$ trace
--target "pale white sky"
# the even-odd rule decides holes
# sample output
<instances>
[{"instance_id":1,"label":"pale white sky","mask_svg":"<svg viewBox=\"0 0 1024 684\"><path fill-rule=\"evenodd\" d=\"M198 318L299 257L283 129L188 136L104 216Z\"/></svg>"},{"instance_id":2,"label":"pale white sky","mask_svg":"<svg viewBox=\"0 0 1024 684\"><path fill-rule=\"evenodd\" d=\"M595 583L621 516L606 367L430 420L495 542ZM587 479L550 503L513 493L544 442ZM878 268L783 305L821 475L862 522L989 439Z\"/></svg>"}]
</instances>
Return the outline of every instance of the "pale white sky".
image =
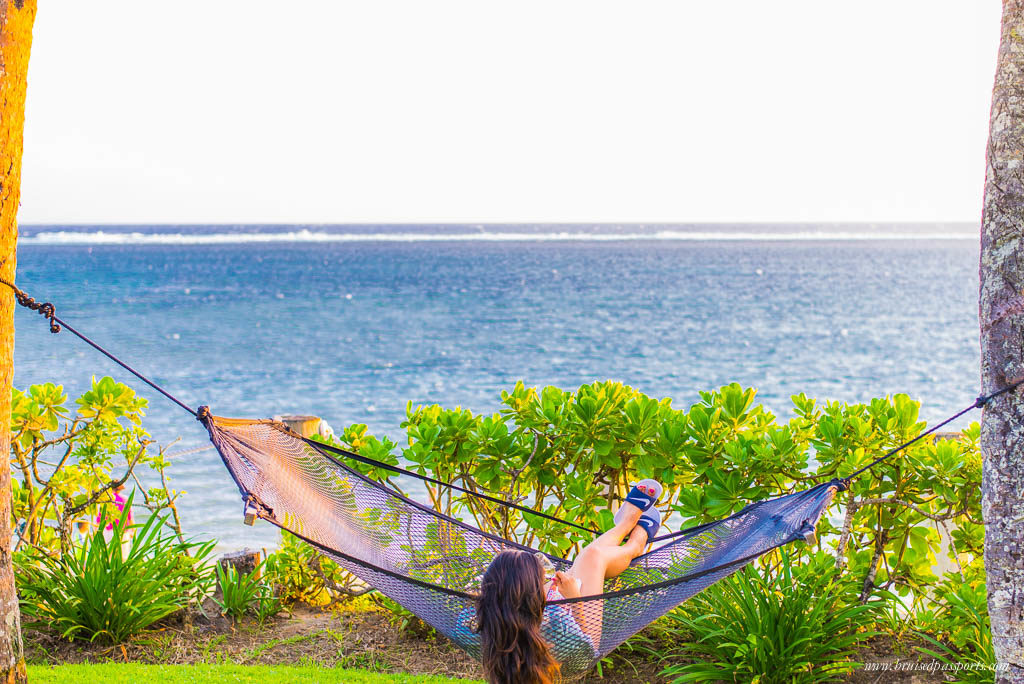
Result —
<instances>
[{"instance_id":1,"label":"pale white sky","mask_svg":"<svg viewBox=\"0 0 1024 684\"><path fill-rule=\"evenodd\" d=\"M980 215L988 112L999 36L1000 0L740 0L722 1L488 0L245 1L172 2L45 0L39 6L30 65L21 211L21 223L640 221L977 221Z\"/></svg>"}]
</instances>

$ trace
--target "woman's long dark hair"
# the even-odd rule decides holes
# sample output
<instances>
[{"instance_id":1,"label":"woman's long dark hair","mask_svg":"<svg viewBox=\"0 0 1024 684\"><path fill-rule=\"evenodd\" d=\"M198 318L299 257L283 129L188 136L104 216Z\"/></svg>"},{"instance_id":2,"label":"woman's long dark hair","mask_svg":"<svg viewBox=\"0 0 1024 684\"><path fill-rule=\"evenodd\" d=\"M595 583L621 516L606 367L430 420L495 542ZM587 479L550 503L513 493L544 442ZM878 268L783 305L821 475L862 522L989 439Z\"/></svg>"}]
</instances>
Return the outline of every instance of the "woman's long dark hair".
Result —
<instances>
[{"instance_id":1,"label":"woman's long dark hair","mask_svg":"<svg viewBox=\"0 0 1024 684\"><path fill-rule=\"evenodd\" d=\"M499 553L490 564L482 580L477 609L477 630L481 636L481 652L483 668L487 681L491 684L552 684L559 679L559 666L540 633L545 601L543 571L539 560L532 553L510 550Z\"/></svg>"}]
</instances>

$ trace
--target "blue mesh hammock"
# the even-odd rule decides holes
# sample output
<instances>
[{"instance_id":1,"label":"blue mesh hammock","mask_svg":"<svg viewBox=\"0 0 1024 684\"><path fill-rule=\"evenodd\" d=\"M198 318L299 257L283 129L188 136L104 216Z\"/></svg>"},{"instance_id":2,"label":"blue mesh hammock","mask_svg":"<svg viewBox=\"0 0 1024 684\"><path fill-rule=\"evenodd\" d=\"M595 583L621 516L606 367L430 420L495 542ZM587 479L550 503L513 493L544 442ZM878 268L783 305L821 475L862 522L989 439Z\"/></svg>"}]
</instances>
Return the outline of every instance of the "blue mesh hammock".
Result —
<instances>
[{"instance_id":1,"label":"blue mesh hammock","mask_svg":"<svg viewBox=\"0 0 1024 684\"><path fill-rule=\"evenodd\" d=\"M201 407L198 414L239 489L250 513L293 534L421 618L477 659L481 645L474 627L476 590L493 556L506 549L533 549L488 533L410 499L346 465L342 458L368 462L365 457L301 437L277 421L220 418ZM837 491L846 489L844 480L832 480L804 491L757 502L730 517L667 535L659 547L635 559L626 571L606 583L603 594L547 603L541 631L551 646L565 678L581 677L601 658L658 617L767 552L813 534L817 522ZM549 555L556 569L567 570L572 562ZM370 461L374 465L400 470L386 464Z\"/></svg>"}]
</instances>

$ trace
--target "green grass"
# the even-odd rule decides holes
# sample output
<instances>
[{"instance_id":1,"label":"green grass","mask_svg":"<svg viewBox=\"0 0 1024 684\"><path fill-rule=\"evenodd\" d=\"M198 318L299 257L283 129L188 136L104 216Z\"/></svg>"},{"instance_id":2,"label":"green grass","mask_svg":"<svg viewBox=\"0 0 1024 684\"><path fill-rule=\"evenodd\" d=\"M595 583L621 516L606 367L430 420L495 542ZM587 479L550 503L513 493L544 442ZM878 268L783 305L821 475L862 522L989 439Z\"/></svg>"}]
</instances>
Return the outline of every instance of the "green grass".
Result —
<instances>
[{"instance_id":1,"label":"green grass","mask_svg":"<svg viewBox=\"0 0 1024 684\"><path fill-rule=\"evenodd\" d=\"M160 665L102 663L53 666L28 665L29 680L38 683L90 683L100 681L106 684L136 684L153 681L169 684L216 682L247 682L263 684L270 682L291 682L313 684L343 682L347 684L466 684L471 681L434 676L399 674L379 674L359 670L316 667L221 665Z\"/></svg>"}]
</instances>

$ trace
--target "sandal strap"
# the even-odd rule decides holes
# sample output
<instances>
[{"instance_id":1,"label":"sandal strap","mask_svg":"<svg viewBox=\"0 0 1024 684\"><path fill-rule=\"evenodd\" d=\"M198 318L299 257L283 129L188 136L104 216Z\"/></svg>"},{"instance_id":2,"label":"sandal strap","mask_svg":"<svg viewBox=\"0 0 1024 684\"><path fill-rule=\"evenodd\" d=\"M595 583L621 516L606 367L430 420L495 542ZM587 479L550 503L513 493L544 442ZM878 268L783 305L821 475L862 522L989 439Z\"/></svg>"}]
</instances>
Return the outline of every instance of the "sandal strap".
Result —
<instances>
[{"instance_id":1,"label":"sandal strap","mask_svg":"<svg viewBox=\"0 0 1024 684\"><path fill-rule=\"evenodd\" d=\"M641 516L637 524L644 528L648 536L648 543L654 538L661 525L660 521L650 516Z\"/></svg>"}]
</instances>

